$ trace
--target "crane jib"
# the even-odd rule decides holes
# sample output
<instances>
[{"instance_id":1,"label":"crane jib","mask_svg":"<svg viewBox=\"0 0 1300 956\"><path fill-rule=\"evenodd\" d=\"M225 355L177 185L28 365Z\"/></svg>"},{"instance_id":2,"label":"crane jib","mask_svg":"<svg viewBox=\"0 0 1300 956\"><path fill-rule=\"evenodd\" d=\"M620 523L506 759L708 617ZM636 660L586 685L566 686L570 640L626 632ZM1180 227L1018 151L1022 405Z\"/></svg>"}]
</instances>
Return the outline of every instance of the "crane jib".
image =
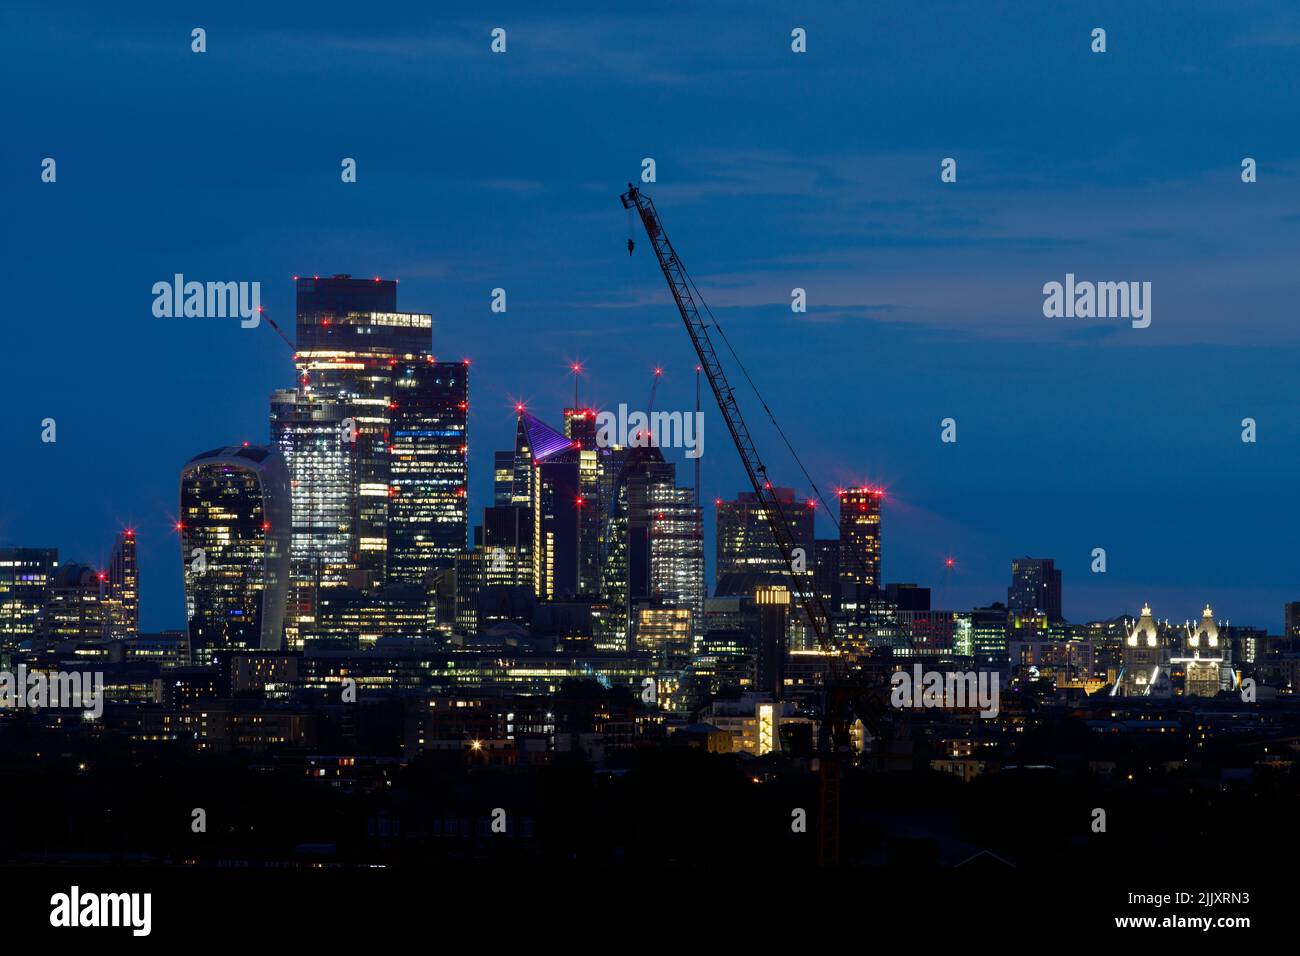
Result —
<instances>
[{"instance_id":1,"label":"crane jib","mask_svg":"<svg viewBox=\"0 0 1300 956\"><path fill-rule=\"evenodd\" d=\"M680 313L757 498L763 508L769 527L789 573L792 588L804 610L820 646L831 655L827 664L834 671L838 661L826 633L830 618L814 588L806 589L796 569L796 544L783 508L767 478L767 469L760 458L709 335L708 325L700 314L691 291L691 283L662 226L653 202L630 183L628 191L620 197L624 208L630 208L635 205Z\"/></svg>"}]
</instances>

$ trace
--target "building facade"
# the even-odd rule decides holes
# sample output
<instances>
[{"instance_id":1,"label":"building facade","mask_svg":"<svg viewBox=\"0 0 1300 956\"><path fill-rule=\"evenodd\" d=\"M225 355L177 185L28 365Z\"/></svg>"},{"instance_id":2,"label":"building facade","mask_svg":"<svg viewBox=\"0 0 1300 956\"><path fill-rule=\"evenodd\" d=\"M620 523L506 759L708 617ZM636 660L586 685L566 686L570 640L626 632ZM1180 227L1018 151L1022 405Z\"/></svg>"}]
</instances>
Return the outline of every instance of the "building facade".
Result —
<instances>
[{"instance_id":1,"label":"building facade","mask_svg":"<svg viewBox=\"0 0 1300 956\"><path fill-rule=\"evenodd\" d=\"M290 571L291 495L288 467L279 452L271 448L243 445L214 449L193 457L183 468L180 480L180 538L191 651L197 663L207 662L218 652L230 649L276 649L281 648Z\"/></svg>"}]
</instances>

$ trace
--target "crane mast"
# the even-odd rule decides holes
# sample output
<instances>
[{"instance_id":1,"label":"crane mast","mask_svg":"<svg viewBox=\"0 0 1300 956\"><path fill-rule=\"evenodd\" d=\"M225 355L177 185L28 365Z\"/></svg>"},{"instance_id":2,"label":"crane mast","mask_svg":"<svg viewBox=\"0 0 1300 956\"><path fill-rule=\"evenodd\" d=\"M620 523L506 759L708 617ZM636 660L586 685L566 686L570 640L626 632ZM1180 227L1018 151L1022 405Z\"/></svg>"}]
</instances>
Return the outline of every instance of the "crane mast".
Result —
<instances>
[{"instance_id":1,"label":"crane mast","mask_svg":"<svg viewBox=\"0 0 1300 956\"><path fill-rule=\"evenodd\" d=\"M796 569L796 543L779 500L773 491L766 467L760 457L712 342L707 323L697 307L688 276L665 231L652 200L630 183L628 191L620 196L624 208L637 210L716 400L790 576L792 586L812 626L820 649L832 652L826 630L830 618L814 588L806 590Z\"/></svg>"}]
</instances>

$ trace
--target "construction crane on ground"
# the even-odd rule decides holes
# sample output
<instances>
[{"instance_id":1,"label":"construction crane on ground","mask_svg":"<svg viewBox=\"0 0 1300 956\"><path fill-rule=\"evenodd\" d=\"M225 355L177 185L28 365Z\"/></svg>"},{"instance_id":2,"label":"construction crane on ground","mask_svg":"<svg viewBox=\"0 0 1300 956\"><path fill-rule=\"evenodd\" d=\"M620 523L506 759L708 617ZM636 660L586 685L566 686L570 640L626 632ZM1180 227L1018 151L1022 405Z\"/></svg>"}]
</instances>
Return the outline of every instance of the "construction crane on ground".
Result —
<instances>
[{"instance_id":1,"label":"construction crane on ground","mask_svg":"<svg viewBox=\"0 0 1300 956\"><path fill-rule=\"evenodd\" d=\"M838 861L838 822L840 763L852 753L851 728L855 716L877 734L884 705L879 697L848 677L830 634L830 617L819 595L801 572L808 556L801 556L787 517L741 412L737 398L720 361L710 333L710 326L720 329L668 237L652 199L631 183L620 197L624 208L639 216L722 415L789 574L791 585L826 656L827 670L824 680L819 770L821 779L821 838L819 858L823 864L832 865ZM709 318L701 315L700 305ZM629 237L629 255L633 246Z\"/></svg>"}]
</instances>

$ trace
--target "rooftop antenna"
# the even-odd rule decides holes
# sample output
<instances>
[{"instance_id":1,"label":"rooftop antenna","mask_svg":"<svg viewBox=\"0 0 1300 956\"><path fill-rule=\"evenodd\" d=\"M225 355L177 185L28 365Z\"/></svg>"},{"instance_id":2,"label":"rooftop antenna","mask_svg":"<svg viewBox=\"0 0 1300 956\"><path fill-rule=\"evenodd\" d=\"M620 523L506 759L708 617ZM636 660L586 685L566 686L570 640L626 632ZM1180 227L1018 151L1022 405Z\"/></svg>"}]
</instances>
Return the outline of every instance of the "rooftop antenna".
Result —
<instances>
[{"instance_id":1,"label":"rooftop antenna","mask_svg":"<svg viewBox=\"0 0 1300 956\"><path fill-rule=\"evenodd\" d=\"M570 370L574 377L574 410L580 409L579 398L579 388L580 376L583 371L582 363L576 359L572 364Z\"/></svg>"}]
</instances>

